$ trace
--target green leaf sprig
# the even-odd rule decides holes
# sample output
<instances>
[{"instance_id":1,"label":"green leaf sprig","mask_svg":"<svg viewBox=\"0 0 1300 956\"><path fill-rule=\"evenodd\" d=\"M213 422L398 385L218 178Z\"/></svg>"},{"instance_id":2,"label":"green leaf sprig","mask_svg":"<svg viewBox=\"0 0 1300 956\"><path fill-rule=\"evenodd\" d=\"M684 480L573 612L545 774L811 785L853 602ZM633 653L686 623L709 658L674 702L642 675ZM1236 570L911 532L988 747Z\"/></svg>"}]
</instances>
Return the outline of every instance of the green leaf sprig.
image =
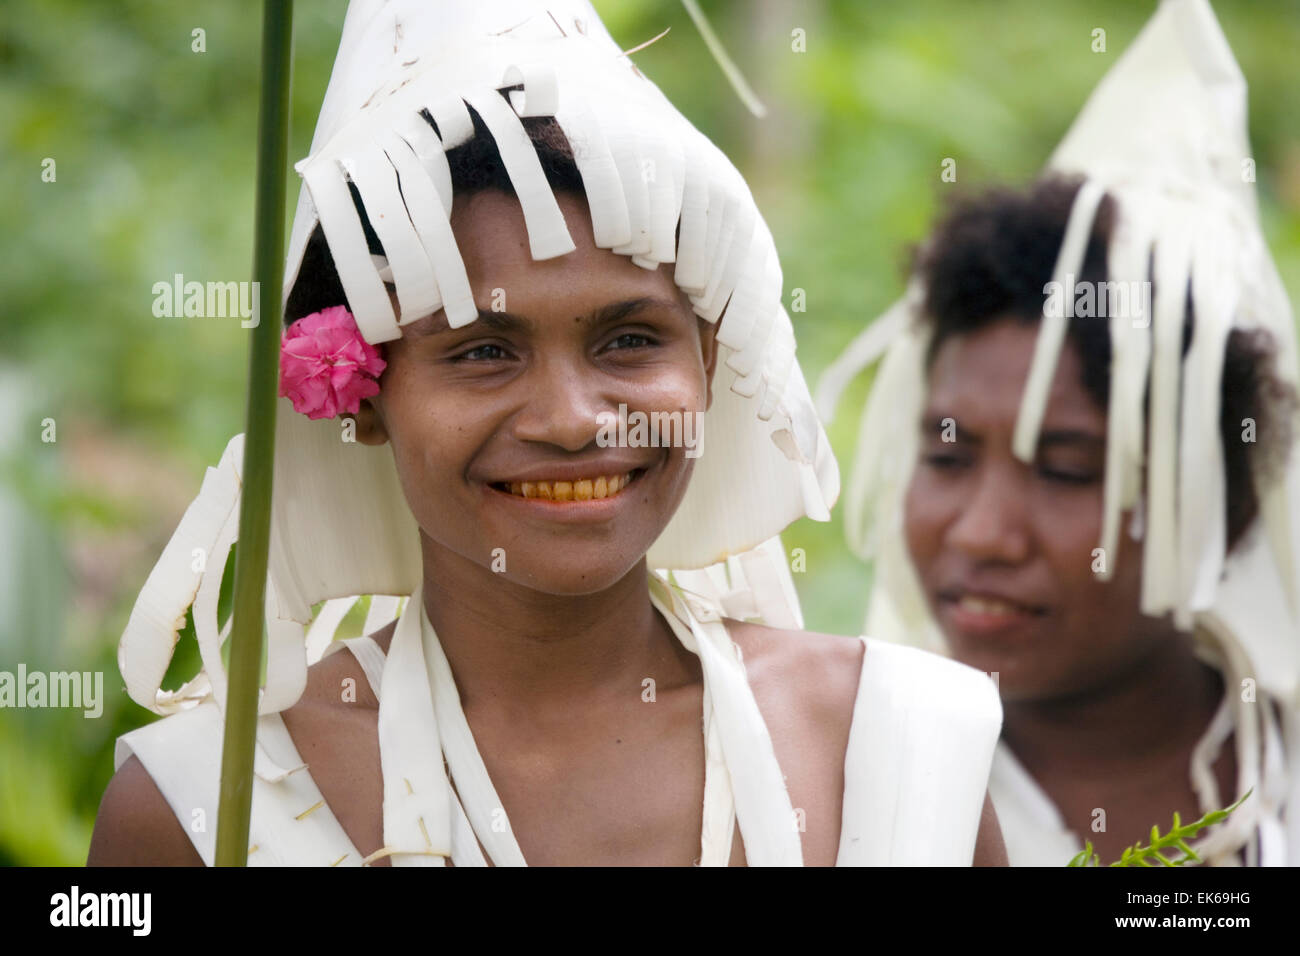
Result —
<instances>
[{"instance_id":1,"label":"green leaf sprig","mask_svg":"<svg viewBox=\"0 0 1300 956\"><path fill-rule=\"evenodd\" d=\"M1204 828L1223 821L1253 793L1253 788L1228 808L1209 812L1193 823L1182 826L1178 812L1173 812L1173 829L1161 836L1157 826L1153 825L1149 844L1144 846L1139 843L1125 849L1119 860L1108 865L1114 867L1141 866L1149 867L1153 865L1151 859L1164 866L1181 866L1190 862L1201 863L1201 859L1186 842ZM1083 850L1072 858L1067 865L1073 867L1102 865L1089 840ZM1163 851L1175 850L1175 857L1167 857Z\"/></svg>"}]
</instances>

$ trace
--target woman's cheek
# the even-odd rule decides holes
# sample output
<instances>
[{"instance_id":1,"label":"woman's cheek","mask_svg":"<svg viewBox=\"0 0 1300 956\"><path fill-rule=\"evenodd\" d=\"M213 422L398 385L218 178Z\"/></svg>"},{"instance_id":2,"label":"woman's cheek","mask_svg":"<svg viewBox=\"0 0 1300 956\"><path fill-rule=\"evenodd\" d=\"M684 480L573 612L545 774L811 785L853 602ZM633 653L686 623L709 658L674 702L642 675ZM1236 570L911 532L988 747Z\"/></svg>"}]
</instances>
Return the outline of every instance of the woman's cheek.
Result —
<instances>
[{"instance_id":1,"label":"woman's cheek","mask_svg":"<svg viewBox=\"0 0 1300 956\"><path fill-rule=\"evenodd\" d=\"M624 391L629 409L637 408L646 411L705 411L707 392L702 374L674 366L668 369L660 368L630 383Z\"/></svg>"},{"instance_id":2,"label":"woman's cheek","mask_svg":"<svg viewBox=\"0 0 1300 956\"><path fill-rule=\"evenodd\" d=\"M935 498L922 472L918 470L914 474L904 498L904 535L912 561L920 578L924 582L935 553L940 545L942 524L937 515Z\"/></svg>"},{"instance_id":3,"label":"woman's cheek","mask_svg":"<svg viewBox=\"0 0 1300 956\"><path fill-rule=\"evenodd\" d=\"M1098 571L1111 569L1113 556L1105 553L1101 546L1102 516L1103 501L1099 490L1085 496L1073 495L1067 500L1047 494L1038 496L1033 511L1033 526L1036 540L1063 586L1062 594L1087 594L1095 584L1105 583L1096 578Z\"/></svg>"}]
</instances>

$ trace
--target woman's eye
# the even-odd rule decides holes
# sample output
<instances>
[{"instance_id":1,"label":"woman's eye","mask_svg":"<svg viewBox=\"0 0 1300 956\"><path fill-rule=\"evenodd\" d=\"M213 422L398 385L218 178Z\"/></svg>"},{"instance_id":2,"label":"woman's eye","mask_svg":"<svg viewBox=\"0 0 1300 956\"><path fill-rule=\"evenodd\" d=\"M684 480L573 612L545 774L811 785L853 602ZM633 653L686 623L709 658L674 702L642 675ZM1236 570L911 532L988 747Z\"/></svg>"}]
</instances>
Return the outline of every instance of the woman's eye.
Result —
<instances>
[{"instance_id":1,"label":"woman's eye","mask_svg":"<svg viewBox=\"0 0 1300 956\"><path fill-rule=\"evenodd\" d=\"M957 469L966 463L966 459L962 456L951 452L932 452L924 455L923 460L925 464L931 467L941 469Z\"/></svg>"},{"instance_id":2,"label":"woman's eye","mask_svg":"<svg viewBox=\"0 0 1300 956\"><path fill-rule=\"evenodd\" d=\"M653 342L648 336L636 333L625 333L620 335L610 343L610 347L619 349L636 348L645 347L653 344Z\"/></svg>"},{"instance_id":3,"label":"woman's eye","mask_svg":"<svg viewBox=\"0 0 1300 956\"><path fill-rule=\"evenodd\" d=\"M499 346L494 344L484 344L468 350L453 357L452 361L484 361L502 358L505 354L503 349Z\"/></svg>"},{"instance_id":4,"label":"woman's eye","mask_svg":"<svg viewBox=\"0 0 1300 956\"><path fill-rule=\"evenodd\" d=\"M1080 472L1049 468L1041 468L1040 473L1050 481L1073 485L1089 485L1098 480L1099 476L1093 472Z\"/></svg>"}]
</instances>

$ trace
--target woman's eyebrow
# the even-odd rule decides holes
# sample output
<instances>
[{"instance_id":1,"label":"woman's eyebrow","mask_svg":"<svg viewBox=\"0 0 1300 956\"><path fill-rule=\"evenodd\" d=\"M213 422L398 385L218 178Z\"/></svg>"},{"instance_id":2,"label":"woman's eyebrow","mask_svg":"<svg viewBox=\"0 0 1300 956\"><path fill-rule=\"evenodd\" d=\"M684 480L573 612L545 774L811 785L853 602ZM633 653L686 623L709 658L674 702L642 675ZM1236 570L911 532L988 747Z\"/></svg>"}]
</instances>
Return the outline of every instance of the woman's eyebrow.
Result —
<instances>
[{"instance_id":1,"label":"woman's eyebrow","mask_svg":"<svg viewBox=\"0 0 1300 956\"><path fill-rule=\"evenodd\" d=\"M641 311L649 309L677 310L678 304L667 299L653 296L645 296L606 304L582 317L589 324L595 326L610 324L627 318ZM501 332L518 332L531 330L535 324L533 320L522 314L479 308L476 321L483 322L490 330ZM445 314L441 311L416 321L406 328L413 337L420 338L450 331Z\"/></svg>"},{"instance_id":2,"label":"woman's eyebrow","mask_svg":"<svg viewBox=\"0 0 1300 956\"><path fill-rule=\"evenodd\" d=\"M922 419L921 430L924 435L942 434L950 429L953 436L952 441L966 443L979 443L979 437L959 424L954 416L942 413L926 414Z\"/></svg>"},{"instance_id":3,"label":"woman's eyebrow","mask_svg":"<svg viewBox=\"0 0 1300 956\"><path fill-rule=\"evenodd\" d=\"M1104 448L1106 441L1106 437L1091 431L1079 429L1042 430L1039 440L1039 446L1083 445L1091 447Z\"/></svg>"},{"instance_id":4,"label":"woman's eyebrow","mask_svg":"<svg viewBox=\"0 0 1300 956\"><path fill-rule=\"evenodd\" d=\"M667 299L653 296L645 296L608 304L590 314L588 318L591 325L610 324L627 318L636 313L644 310L655 309L667 311L677 311L680 307L678 303Z\"/></svg>"}]
</instances>

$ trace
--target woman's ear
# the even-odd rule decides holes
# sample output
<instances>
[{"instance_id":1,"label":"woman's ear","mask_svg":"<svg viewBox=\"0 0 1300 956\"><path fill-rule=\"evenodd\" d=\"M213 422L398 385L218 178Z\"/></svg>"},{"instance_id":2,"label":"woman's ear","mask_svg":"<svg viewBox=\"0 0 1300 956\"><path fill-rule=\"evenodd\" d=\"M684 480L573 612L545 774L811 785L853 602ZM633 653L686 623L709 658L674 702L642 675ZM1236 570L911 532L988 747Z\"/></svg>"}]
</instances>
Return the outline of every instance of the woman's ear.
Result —
<instances>
[{"instance_id":1,"label":"woman's ear","mask_svg":"<svg viewBox=\"0 0 1300 956\"><path fill-rule=\"evenodd\" d=\"M358 442L368 445L378 446L387 442L389 437L380 412L370 399L361 399L359 409L355 415L339 417L352 417L355 421L355 437Z\"/></svg>"}]
</instances>

